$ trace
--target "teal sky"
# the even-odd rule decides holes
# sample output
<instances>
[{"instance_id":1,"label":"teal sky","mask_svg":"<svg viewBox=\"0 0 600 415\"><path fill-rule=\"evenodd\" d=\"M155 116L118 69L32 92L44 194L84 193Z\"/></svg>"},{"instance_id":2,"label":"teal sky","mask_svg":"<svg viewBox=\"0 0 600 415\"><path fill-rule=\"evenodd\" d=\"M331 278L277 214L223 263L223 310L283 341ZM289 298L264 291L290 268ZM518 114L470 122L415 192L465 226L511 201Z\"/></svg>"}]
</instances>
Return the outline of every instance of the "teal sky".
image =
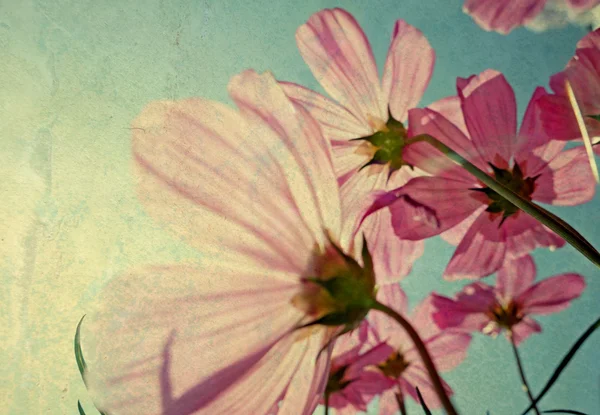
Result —
<instances>
[{"instance_id":1,"label":"teal sky","mask_svg":"<svg viewBox=\"0 0 600 415\"><path fill-rule=\"evenodd\" d=\"M370 40L378 65L383 64L395 20L401 18L423 31L438 54L434 74L421 106L455 93L455 79L493 68L504 73L516 92L520 115L537 85L547 85L549 76L563 68L585 30L573 27L536 34L520 28L508 36L484 32L462 13L461 0L279 1L87 1L0 1L0 125L3 159L14 168L1 189L14 195L0 212L2 219L11 218L11 265L0 265L0 274L4 286L2 322L8 333L2 348L10 354L9 377L0 381L5 414L75 414L77 398L82 400L89 414L94 413L78 374L72 354L72 338L75 325L98 290L109 279L134 265L196 259L198 254L168 234L146 216L136 201L129 175L130 162L129 123L150 100L199 96L229 102L226 89L229 77L247 68L272 71L279 79L297 82L322 92L296 48L294 32L313 13L325 7L344 7L356 17ZM588 287L582 297L563 313L539 318L544 331L523 343L522 356L533 391L538 392L574 341L600 313L600 271L569 246L556 251L537 250L538 279L569 271L585 275ZM519 415L527 404L507 340L475 335L465 363L444 377L455 391L454 401L463 415ZM541 405L542 409L571 408L591 415L600 413L600 333L596 333L578 354ZM454 249L439 238L427 240L424 258L416 262L412 273L402 284L413 306L433 290L450 295L464 284L444 282L440 276ZM596 246L600 248L599 195L585 206L550 209L568 221ZM409 414L421 413L416 405L408 403ZM33 211L37 219L32 220L22 212Z\"/></svg>"}]
</instances>

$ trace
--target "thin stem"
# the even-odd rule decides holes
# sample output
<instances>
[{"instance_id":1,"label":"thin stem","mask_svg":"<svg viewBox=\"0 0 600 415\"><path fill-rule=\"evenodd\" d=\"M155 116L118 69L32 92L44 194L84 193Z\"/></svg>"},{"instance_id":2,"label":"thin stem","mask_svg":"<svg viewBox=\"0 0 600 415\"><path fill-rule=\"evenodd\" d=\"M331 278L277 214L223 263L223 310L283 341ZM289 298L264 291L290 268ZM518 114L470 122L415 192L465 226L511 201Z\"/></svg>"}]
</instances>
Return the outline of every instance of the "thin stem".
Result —
<instances>
[{"instance_id":1,"label":"thin stem","mask_svg":"<svg viewBox=\"0 0 600 415\"><path fill-rule=\"evenodd\" d=\"M401 415L407 415L407 412L404 400L404 397L400 385L398 388L398 392L395 393L396 400L400 411Z\"/></svg>"},{"instance_id":2,"label":"thin stem","mask_svg":"<svg viewBox=\"0 0 600 415\"><path fill-rule=\"evenodd\" d=\"M579 251L598 267L600 267L600 254L586 239L567 223L558 217L529 200L514 192L471 163L460 155L435 138L427 134L422 134L413 138L409 143L422 142L426 142L440 151L450 159L462 167L491 189L500 195L511 203L543 224L552 230Z\"/></svg>"},{"instance_id":3,"label":"thin stem","mask_svg":"<svg viewBox=\"0 0 600 415\"><path fill-rule=\"evenodd\" d=\"M330 395L326 390L325 395L325 414L323 415L329 415L329 395Z\"/></svg>"},{"instance_id":4,"label":"thin stem","mask_svg":"<svg viewBox=\"0 0 600 415\"><path fill-rule=\"evenodd\" d=\"M536 405L534 396L532 394L524 372L524 370L516 344L512 333L509 333L510 340L519 372L522 383L523 388L527 394L532 404L532 408L537 415L541 415Z\"/></svg>"},{"instance_id":5,"label":"thin stem","mask_svg":"<svg viewBox=\"0 0 600 415\"><path fill-rule=\"evenodd\" d=\"M400 324L410 337L422 360L428 373L437 395L441 402L445 410L448 415L458 415L444 389L443 384L433 361L425 345L416 331L409 322L393 309L379 302L375 301L373 309L384 313L395 320L399 324Z\"/></svg>"}]
</instances>

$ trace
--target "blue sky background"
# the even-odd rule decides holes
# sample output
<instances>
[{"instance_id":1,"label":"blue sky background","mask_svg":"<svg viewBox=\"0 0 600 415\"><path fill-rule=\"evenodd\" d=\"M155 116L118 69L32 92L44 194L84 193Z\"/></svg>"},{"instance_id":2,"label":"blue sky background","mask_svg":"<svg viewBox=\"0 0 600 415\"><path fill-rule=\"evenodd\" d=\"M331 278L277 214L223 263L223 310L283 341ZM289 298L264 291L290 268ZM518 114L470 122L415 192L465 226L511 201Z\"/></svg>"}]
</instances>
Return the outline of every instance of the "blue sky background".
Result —
<instances>
[{"instance_id":1,"label":"blue sky background","mask_svg":"<svg viewBox=\"0 0 600 415\"><path fill-rule=\"evenodd\" d=\"M247 68L272 71L279 79L297 82L322 92L297 50L293 33L313 13L325 7L344 7L356 17L369 38L379 65L383 65L395 19L401 18L423 31L438 54L435 71L421 106L455 93L455 80L492 67L503 72L515 90L521 115L535 86L547 84L549 76L563 68L585 30L573 27L536 34L520 28L507 36L482 31L462 10L461 0L282 1L55 1L0 2L0 87L4 99L0 113L3 157L23 172L33 170L40 190L19 185L27 173L13 176L14 210L0 211L7 218L29 207L39 216L32 225L23 226L26 261L22 267L0 267L5 292L2 297L7 309L3 322L8 331L4 348L10 357L9 376L0 382L4 404L1 413L76 413L76 400L81 399L90 413L94 413L72 357L72 333L87 304L107 280L134 265L195 259L198 254L165 232L145 215L135 198L130 178L129 123L150 100L199 96L230 102L225 88L231 76ZM555 252L535 251L539 279L569 271L583 274L589 286L582 297L561 314L539 318L544 332L525 341L521 354L534 392L540 390L563 355L600 312L600 271L569 246ZM465 363L444 377L456 392L454 400L462 414L518 415L527 406L508 341L475 335ZM585 345L541 405L543 409L572 408L591 414L600 414L600 332ZM433 290L449 295L459 290L463 284L444 282L440 276L454 249L437 237L427 241L425 253L403 285L413 306ZM600 246L599 196L585 206L550 209L567 220L596 246ZM409 414L421 413L416 405L408 403Z\"/></svg>"}]
</instances>

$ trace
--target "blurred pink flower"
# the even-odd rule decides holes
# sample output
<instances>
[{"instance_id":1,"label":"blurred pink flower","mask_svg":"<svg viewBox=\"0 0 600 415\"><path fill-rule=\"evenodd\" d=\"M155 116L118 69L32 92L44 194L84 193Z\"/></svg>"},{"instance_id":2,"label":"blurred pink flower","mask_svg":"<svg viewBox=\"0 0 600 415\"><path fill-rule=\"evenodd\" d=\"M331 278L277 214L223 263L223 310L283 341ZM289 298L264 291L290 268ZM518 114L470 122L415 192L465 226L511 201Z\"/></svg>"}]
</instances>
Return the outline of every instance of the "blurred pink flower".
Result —
<instances>
[{"instance_id":1,"label":"blurred pink flower","mask_svg":"<svg viewBox=\"0 0 600 415\"><path fill-rule=\"evenodd\" d=\"M383 392L379 401L379 415L392 415L398 412L398 405L395 395L399 393L404 397L409 396L418 402L418 396L416 390L418 388L428 406L432 408L439 408L441 404L418 353L411 340L404 330L399 330L397 323L386 315L372 311L368 317L376 335L372 343L377 344L383 342L392 347L393 352L377 365L378 369L395 383L394 387ZM423 340L439 372L451 371L464 360L471 339L470 335L451 330L441 331L433 320L432 314L435 310L432 305L432 298L430 295L414 309L409 319ZM378 301L388 305L403 315L407 315L407 300L405 294L398 284L389 284L381 287L378 292ZM452 394L451 387L444 383L448 395Z\"/></svg>"},{"instance_id":2,"label":"blurred pink flower","mask_svg":"<svg viewBox=\"0 0 600 415\"><path fill-rule=\"evenodd\" d=\"M308 21L297 30L296 36L298 47L305 61L320 84L334 100L293 83L282 83L288 96L305 107L321 124L325 136L333 143L334 164L340 187L346 227L353 228L367 194L373 190L390 190L402 185L412 177L422 174L419 169L409 167L411 156L403 153L403 146L408 133L405 126L409 109L415 107L421 99L433 72L435 54L428 41L420 31L402 20L396 21L381 80L379 76L369 41L354 17L344 10L337 8L323 10L311 16ZM391 259L378 262L385 267L375 269L380 282L397 281L410 273L412 263L423 254L423 243L419 241L405 241L398 239L390 225L390 213L383 209L367 220L361 229L373 250Z\"/></svg>"},{"instance_id":3,"label":"blurred pink flower","mask_svg":"<svg viewBox=\"0 0 600 415\"><path fill-rule=\"evenodd\" d=\"M372 329L365 319L360 327L351 333L341 336L336 342L333 352L329 377L325 393L329 394L329 405L332 410L339 415L352 415L360 411L367 412L367 406L375 396L394 386L394 382L378 370L375 365L386 359L394 350L388 345L381 342L374 342ZM321 398L321 404L325 404L325 400Z\"/></svg>"},{"instance_id":4,"label":"blurred pink flower","mask_svg":"<svg viewBox=\"0 0 600 415\"><path fill-rule=\"evenodd\" d=\"M578 15L600 4L600 0L466 0L463 6L464 12L471 16L480 27L487 31L495 31L503 34L507 34L517 27L530 24L541 14L545 7L552 7L555 13L563 10L566 15L561 19L567 19L567 15ZM543 24L541 28L545 28ZM555 22L559 24L562 22Z\"/></svg>"},{"instance_id":5,"label":"blurred pink flower","mask_svg":"<svg viewBox=\"0 0 600 415\"><path fill-rule=\"evenodd\" d=\"M581 134L567 95L565 87L566 79L570 82L577 99L585 120L586 126L591 137L600 135L600 28L587 35L578 42L575 55L569 62L564 70L552 76L550 80L550 86L553 91L553 95L547 95L540 99L541 118L548 135L555 139L562 140L581 139Z\"/></svg>"},{"instance_id":6,"label":"blurred pink flower","mask_svg":"<svg viewBox=\"0 0 600 415\"><path fill-rule=\"evenodd\" d=\"M592 199L595 189L591 170L583 147L562 151L566 142L549 140L540 127L537 100L546 93L539 87L531 99L518 134L515 97L512 88L501 73L489 69L478 75L456 81L464 115L464 124L458 125L432 109L413 109L408 113L413 134L428 134L435 137L510 188L530 200L556 205L570 206L584 203ZM421 151L424 159L430 158L429 165L420 161L421 166L438 176L414 178L404 186L386 194L381 193L367 213L389 206L395 231L400 238L418 240L442 233L443 238L458 246L444 273L445 279L479 278L496 272L507 258L514 258L527 254L537 246L558 247L564 246L564 240L485 186L468 173L455 167L440 153L432 153L427 143L414 143L414 153Z\"/></svg>"},{"instance_id":7,"label":"blurred pink flower","mask_svg":"<svg viewBox=\"0 0 600 415\"><path fill-rule=\"evenodd\" d=\"M571 273L563 274L545 279L534 284L536 273L535 265L530 255L507 261L498 273L495 287L479 282L468 285L453 299L433 294L433 305L438 310L433 313L435 321L441 329L452 328L468 332L479 331L489 335L495 335L504 330L511 331L517 345L533 333L542 331L540 325L529 316L551 314L566 309L572 300L580 296L585 287L585 282L582 276Z\"/></svg>"},{"instance_id":8,"label":"blurred pink flower","mask_svg":"<svg viewBox=\"0 0 600 415\"><path fill-rule=\"evenodd\" d=\"M354 324L360 320L297 328L332 313L343 314L334 292L317 283L353 275L349 279L368 288L374 286L356 262L339 251L349 249L349 238L342 236L340 198L328 143L322 136L318 125L305 110L291 102L271 75L246 71L232 78L228 88L239 112L219 103L200 99L155 102L148 105L133 123L133 149L140 198L147 211L202 253L197 265L169 265L144 268L112 279L98 297L95 313L84 325L83 344L89 371L88 384L98 408L113 413L139 415L231 414L248 413L312 414L325 387L331 347L319 353L344 324Z\"/></svg>"}]
</instances>

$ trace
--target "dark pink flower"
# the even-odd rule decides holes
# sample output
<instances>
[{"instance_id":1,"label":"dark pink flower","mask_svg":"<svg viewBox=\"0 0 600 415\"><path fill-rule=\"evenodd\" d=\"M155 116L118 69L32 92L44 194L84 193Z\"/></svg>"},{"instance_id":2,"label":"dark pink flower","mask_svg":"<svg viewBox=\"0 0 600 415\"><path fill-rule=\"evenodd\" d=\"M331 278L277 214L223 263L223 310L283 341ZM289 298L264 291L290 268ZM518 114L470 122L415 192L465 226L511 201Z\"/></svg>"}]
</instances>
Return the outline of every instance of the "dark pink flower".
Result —
<instances>
[{"instance_id":1,"label":"dark pink flower","mask_svg":"<svg viewBox=\"0 0 600 415\"><path fill-rule=\"evenodd\" d=\"M507 34L518 26L531 25L533 30L543 30L549 25L561 25L567 21L576 20L583 13L600 4L600 0L483 0L466 0L463 6L464 12L470 15L480 27L488 31L495 31L503 34ZM544 11L545 7L549 8L549 17L545 18L539 15ZM537 22L535 18L541 18L549 22Z\"/></svg>"},{"instance_id":2,"label":"dark pink flower","mask_svg":"<svg viewBox=\"0 0 600 415\"><path fill-rule=\"evenodd\" d=\"M376 335L374 343L385 342L394 350L385 359L378 363L377 368L395 383L394 387L382 393L379 403L379 415L391 415L398 412L398 408L395 394L400 393L405 397L409 396L418 403L417 386L429 407L437 408L441 405L425 368L415 347L404 330L400 330L397 323L385 315L373 311L367 316L374 329ZM451 330L441 331L433 320L432 315L434 311L431 295L418 305L413 311L409 319L423 340L437 368L441 372L449 371L457 366L465 359L470 340L470 335ZM378 293L378 301L388 305L403 315L407 315L407 301L406 296L398 284L389 284L381 287ZM448 385L444 384L447 393L451 395L452 391Z\"/></svg>"},{"instance_id":3,"label":"dark pink flower","mask_svg":"<svg viewBox=\"0 0 600 415\"><path fill-rule=\"evenodd\" d=\"M571 206L587 202L593 197L595 188L591 170L583 147L563 151L564 142L549 140L540 129L536 101L545 94L543 88L538 88L531 99L518 134L515 97L512 89L502 74L489 69L480 75L458 80L457 85L464 118L464 125L457 125L432 109L412 109L409 114L411 129L414 135L427 133L435 137L507 186L530 200L556 205ZM400 238L415 240L441 234L448 242L459 244L444 273L445 279L479 278L496 272L506 259L525 255L538 246L561 247L565 243L560 237L483 185L465 171L449 166L440 152L436 157L426 143L415 143L415 152L420 152L433 161L428 167L422 161L421 166L438 176L414 178L405 185L376 199L371 211L389 206L395 231Z\"/></svg>"},{"instance_id":4,"label":"dark pink flower","mask_svg":"<svg viewBox=\"0 0 600 415\"><path fill-rule=\"evenodd\" d=\"M562 140L581 139L581 133L566 92L565 83L568 79L572 87L584 118L590 137L600 136L600 28L590 33L578 42L575 55L569 62L564 70L552 76L549 83L554 94L545 96L539 101L543 125L549 136L555 139Z\"/></svg>"},{"instance_id":5,"label":"dark pink flower","mask_svg":"<svg viewBox=\"0 0 600 415\"><path fill-rule=\"evenodd\" d=\"M364 321L359 328L351 333L341 336L336 342L333 352L328 380L325 393L329 394L329 405L333 412L339 415L348 415L355 414L360 411L367 411L367 406L375 396L394 386L396 383L379 371L376 365L387 358L394 351L390 346L373 338L374 334L367 321ZM321 404L325 404L325 400L321 398Z\"/></svg>"},{"instance_id":6,"label":"dark pink flower","mask_svg":"<svg viewBox=\"0 0 600 415\"><path fill-rule=\"evenodd\" d=\"M296 84L283 83L286 92L294 101L303 105L320 123L324 134L332 143L334 155L334 165L340 186L346 227L353 228L366 196L373 190L391 190L406 183L410 178L423 174L419 169L409 167L410 159L402 150L407 134L405 126L409 109L418 104L430 80L436 55L422 32L402 20L396 21L383 71L383 77L379 77L372 49L366 36L353 16L344 10L338 8L323 10L313 15L297 30L296 37L299 50L315 77L333 100ZM397 281L410 273L412 262L423 254L423 242L400 240L392 231L389 211L382 210L363 223L360 234L364 234L373 250L391 259L379 263L386 266L375 270L380 282Z\"/></svg>"},{"instance_id":7,"label":"dark pink flower","mask_svg":"<svg viewBox=\"0 0 600 415\"><path fill-rule=\"evenodd\" d=\"M97 298L95 309L84 326L83 345L88 363L88 386L98 408L111 413L153 415L271 413L276 409L282 414L312 414L326 385L331 347L319 353L340 330L345 313L334 288L321 285L338 277L349 283L375 287L373 276L340 250L349 251L349 238L342 235L340 198L328 143L322 136L318 125L306 111L289 100L272 75L246 71L232 78L228 89L239 110L203 99L152 102L133 123L133 152L139 183L139 197L147 211L202 253L196 263L148 267L114 278ZM334 313L338 323L317 324L298 328Z\"/></svg>"},{"instance_id":8,"label":"dark pink flower","mask_svg":"<svg viewBox=\"0 0 600 415\"><path fill-rule=\"evenodd\" d=\"M520 343L533 333L542 331L540 326L530 315L543 315L555 313L567 308L572 300L580 296L585 287L585 281L581 275L570 273L550 277L534 284L536 273L535 265L530 255L518 259L508 260L498 273L495 287L479 282L468 285L453 299L433 294L433 305L437 310L433 315L438 326L443 329L453 328L467 332L479 331L489 335L496 335L502 331L511 331L516 343Z\"/></svg>"}]
</instances>

